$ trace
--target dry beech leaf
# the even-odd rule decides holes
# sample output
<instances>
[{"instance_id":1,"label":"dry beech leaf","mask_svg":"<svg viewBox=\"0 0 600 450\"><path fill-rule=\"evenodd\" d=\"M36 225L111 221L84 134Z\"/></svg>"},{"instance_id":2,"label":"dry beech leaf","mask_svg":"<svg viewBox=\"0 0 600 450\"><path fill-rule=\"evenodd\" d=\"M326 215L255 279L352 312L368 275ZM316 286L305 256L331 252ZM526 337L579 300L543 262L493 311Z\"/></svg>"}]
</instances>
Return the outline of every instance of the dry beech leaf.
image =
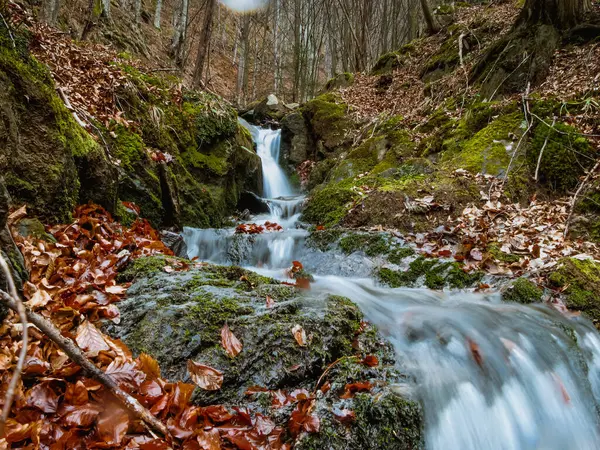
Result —
<instances>
[{"instance_id":1,"label":"dry beech leaf","mask_svg":"<svg viewBox=\"0 0 600 450\"><path fill-rule=\"evenodd\" d=\"M123 286L117 285L113 285L115 286L109 286L105 288L105 291L112 294L119 295L123 295L127 292L127 288Z\"/></svg>"},{"instance_id":2,"label":"dry beech leaf","mask_svg":"<svg viewBox=\"0 0 600 450\"><path fill-rule=\"evenodd\" d=\"M38 289L25 304L32 309L46 306L52 299L48 292L42 289Z\"/></svg>"},{"instance_id":3,"label":"dry beech leaf","mask_svg":"<svg viewBox=\"0 0 600 450\"><path fill-rule=\"evenodd\" d=\"M295 339L299 346L304 347L307 345L307 339L305 331L300 325L295 325L292 329L292 333Z\"/></svg>"},{"instance_id":4,"label":"dry beech leaf","mask_svg":"<svg viewBox=\"0 0 600 450\"><path fill-rule=\"evenodd\" d=\"M212 391L221 389L223 381L223 373L209 366L200 364L189 359L187 365L188 370L194 383L202 389Z\"/></svg>"},{"instance_id":5,"label":"dry beech leaf","mask_svg":"<svg viewBox=\"0 0 600 450\"><path fill-rule=\"evenodd\" d=\"M272 297L271 297L267 295L266 298L266 306L267 308L271 308L274 307L275 302Z\"/></svg>"},{"instance_id":6,"label":"dry beech leaf","mask_svg":"<svg viewBox=\"0 0 600 450\"><path fill-rule=\"evenodd\" d=\"M106 351L110 349L101 332L90 322L86 320L77 328L76 341L79 347L85 351L88 356L98 356L99 351Z\"/></svg>"},{"instance_id":7,"label":"dry beech leaf","mask_svg":"<svg viewBox=\"0 0 600 450\"><path fill-rule=\"evenodd\" d=\"M230 329L226 323L221 330L221 343L224 348L228 354L232 358L236 356L241 352L242 348L242 344L233 333Z\"/></svg>"}]
</instances>

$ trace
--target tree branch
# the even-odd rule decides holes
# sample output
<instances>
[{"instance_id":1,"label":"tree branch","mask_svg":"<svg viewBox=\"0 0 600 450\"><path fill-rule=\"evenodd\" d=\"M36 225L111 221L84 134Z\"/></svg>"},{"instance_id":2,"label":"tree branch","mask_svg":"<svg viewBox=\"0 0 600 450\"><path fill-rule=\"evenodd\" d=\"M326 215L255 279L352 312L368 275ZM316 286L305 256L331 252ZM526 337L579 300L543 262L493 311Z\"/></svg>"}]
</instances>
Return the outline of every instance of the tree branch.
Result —
<instances>
[{"instance_id":1,"label":"tree branch","mask_svg":"<svg viewBox=\"0 0 600 450\"><path fill-rule=\"evenodd\" d=\"M18 361L14 371L5 396L4 404L2 414L0 420L0 439L4 436L6 422L10 413L17 385L19 381L27 352L28 334L28 323L26 313L26 309L17 293L13 278L7 263L0 252L0 266L5 276L9 289L10 295L0 291L5 296L9 299L14 306L10 308L18 313L22 326L22 335L21 348Z\"/></svg>"},{"instance_id":2,"label":"tree branch","mask_svg":"<svg viewBox=\"0 0 600 450\"><path fill-rule=\"evenodd\" d=\"M62 350L64 351L71 360L80 366L94 378L105 386L115 397L119 399L128 410L137 418L141 420L150 428L166 437L170 436L166 426L155 417L141 404L132 396L122 390L112 378L97 367L87 358L79 347L70 339L63 336L60 331L53 323L42 316L24 307L23 307L30 322L37 327ZM0 299L11 309L16 311L20 308L18 302L5 292L0 289Z\"/></svg>"}]
</instances>

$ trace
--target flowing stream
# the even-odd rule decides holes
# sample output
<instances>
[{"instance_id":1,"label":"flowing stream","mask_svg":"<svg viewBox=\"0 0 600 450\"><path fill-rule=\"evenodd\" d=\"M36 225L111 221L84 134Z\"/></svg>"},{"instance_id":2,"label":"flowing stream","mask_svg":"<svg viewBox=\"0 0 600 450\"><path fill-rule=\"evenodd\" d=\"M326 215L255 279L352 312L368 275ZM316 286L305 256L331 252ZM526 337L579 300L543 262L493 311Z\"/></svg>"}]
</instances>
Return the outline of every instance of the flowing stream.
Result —
<instances>
[{"instance_id":1,"label":"flowing stream","mask_svg":"<svg viewBox=\"0 0 600 450\"><path fill-rule=\"evenodd\" d=\"M304 245L308 232L302 228L299 220L304 197L295 193L279 163L280 131L263 129L244 123L252 132L263 167L265 201L270 212L253 217L253 223L277 222L284 227L283 231L250 236L234 234L234 229L184 229L184 237L189 249L189 256L220 264L237 264L276 278L284 279L284 271L294 259L302 261L308 272L315 274L312 290L346 296L358 304L366 315L393 344L405 371L412 375L413 385L397 387L418 399L423 406L425 421L425 446L430 450L600 449L599 407L600 403L600 336L591 323L582 318L568 319L546 305L527 306L502 302L499 295L474 294L460 291L440 292L423 289L394 289L379 287L370 275L377 262L360 254L344 255L335 251L322 252Z\"/></svg>"}]
</instances>

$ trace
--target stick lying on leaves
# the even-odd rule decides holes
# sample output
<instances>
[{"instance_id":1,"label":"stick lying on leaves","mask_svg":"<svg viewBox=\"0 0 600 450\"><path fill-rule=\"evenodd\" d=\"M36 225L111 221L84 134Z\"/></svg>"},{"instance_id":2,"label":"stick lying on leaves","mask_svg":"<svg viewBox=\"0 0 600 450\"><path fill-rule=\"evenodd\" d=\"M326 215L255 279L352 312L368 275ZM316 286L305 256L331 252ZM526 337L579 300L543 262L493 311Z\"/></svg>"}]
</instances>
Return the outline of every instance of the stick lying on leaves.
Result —
<instances>
[{"instance_id":1,"label":"stick lying on leaves","mask_svg":"<svg viewBox=\"0 0 600 450\"><path fill-rule=\"evenodd\" d=\"M26 313L26 308L18 295L8 264L0 253L0 266L4 274L10 295L2 291L2 296L11 300L14 305L11 309L18 313L23 328L22 333L21 349L18 361L5 396L4 405L0 422L0 439L4 436L5 425L11 409L14 398L15 392L21 373L27 353L28 333L28 323Z\"/></svg>"},{"instance_id":2,"label":"stick lying on leaves","mask_svg":"<svg viewBox=\"0 0 600 450\"><path fill-rule=\"evenodd\" d=\"M166 426L155 417L141 404L133 397L121 389L113 379L98 368L87 358L79 347L70 339L64 337L56 326L51 322L42 316L26 308L17 297L14 298L0 289L0 301L4 302L11 310L18 311L21 306L26 313L26 319L36 326L62 350L63 350L70 359L80 366L94 378L104 385L114 396L118 398L129 411L137 418L141 420L150 428L166 437L170 436ZM9 407L5 409L3 416L8 414Z\"/></svg>"}]
</instances>

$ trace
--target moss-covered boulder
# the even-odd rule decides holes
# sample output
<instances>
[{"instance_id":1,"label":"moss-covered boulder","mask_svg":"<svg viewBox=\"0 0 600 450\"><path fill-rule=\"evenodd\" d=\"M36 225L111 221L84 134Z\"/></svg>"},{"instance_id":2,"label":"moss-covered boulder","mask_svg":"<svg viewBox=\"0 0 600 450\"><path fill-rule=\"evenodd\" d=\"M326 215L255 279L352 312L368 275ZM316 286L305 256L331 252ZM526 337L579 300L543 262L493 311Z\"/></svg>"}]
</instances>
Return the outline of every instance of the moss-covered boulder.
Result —
<instances>
[{"instance_id":1,"label":"moss-covered boulder","mask_svg":"<svg viewBox=\"0 0 600 450\"><path fill-rule=\"evenodd\" d=\"M349 72L343 72L335 76L328 80L324 88L325 92L332 91L351 86L354 82L355 78L354 74Z\"/></svg>"},{"instance_id":2,"label":"moss-covered boulder","mask_svg":"<svg viewBox=\"0 0 600 450\"><path fill-rule=\"evenodd\" d=\"M232 406L250 406L252 410L271 416L277 422L286 424L291 410L274 408L270 392L245 395L247 389L258 385L271 390L282 389L290 392L301 387L312 393L327 382L329 390L319 390L314 412L322 419L320 433L302 437L298 444L302 449L345 449L349 441L356 444L355 448L384 449L418 448L421 441L421 417L419 407L413 402L396 395L388 384L407 381L398 368L391 346L383 341L375 329L362 323L363 317L358 307L345 298L299 292L294 288L237 267L205 266L188 271L168 274L162 269L169 261L164 257L137 259L122 276L135 282L128 292L128 298L119 305L122 317L120 325L111 324L108 329L110 333L123 339L135 353L146 352L157 358L166 377L189 380L185 365L188 359L212 366L224 373L223 389L213 392L197 391L194 398L199 404L222 403ZM234 358L229 357L221 345L220 331L226 323L243 345L242 351ZM346 384L360 381L370 381L374 389L345 400L340 398ZM350 425L342 423L334 417L338 409L350 409L356 413L356 421ZM291 330L299 324L306 334L306 345L300 347ZM371 367L360 362L365 355L376 355L377 363ZM265 300L268 295L275 301L274 306L268 307ZM329 369L317 387L317 381L329 366Z\"/></svg>"},{"instance_id":3,"label":"moss-covered boulder","mask_svg":"<svg viewBox=\"0 0 600 450\"><path fill-rule=\"evenodd\" d=\"M254 124L267 125L276 124L280 122L289 111L289 110L273 93L262 99L252 102L240 111L240 115L245 119Z\"/></svg>"},{"instance_id":4,"label":"moss-covered boulder","mask_svg":"<svg viewBox=\"0 0 600 450\"><path fill-rule=\"evenodd\" d=\"M243 191L262 192L262 172L260 159L254 149L249 131L238 124L236 110L219 97L205 92L184 92L179 105L172 98L168 83L156 77L145 74L132 67L124 66L123 70L136 89L124 87L118 91L126 116L136 124L128 128L114 124L109 143L112 153L119 157L121 168L119 199L136 203L141 208L142 216L149 218L154 225L210 227L222 225L224 218L233 212ZM152 152L159 151L172 157L168 163L153 161Z\"/></svg>"},{"instance_id":5,"label":"moss-covered boulder","mask_svg":"<svg viewBox=\"0 0 600 450\"><path fill-rule=\"evenodd\" d=\"M543 291L530 280L521 277L512 282L503 290L502 297L504 301L511 302L516 302L524 304L538 303L541 302L543 295Z\"/></svg>"},{"instance_id":6,"label":"moss-covered boulder","mask_svg":"<svg viewBox=\"0 0 600 450\"><path fill-rule=\"evenodd\" d=\"M19 45L15 48L4 40L0 46L0 140L0 171L4 176L4 182L15 205L26 203L33 214L41 217L46 222L68 222L76 204L94 201L114 213L117 199L116 169L107 158L106 152L75 120L58 95L48 70L27 53L27 41L18 38ZM0 28L0 36L4 33L4 29Z\"/></svg>"},{"instance_id":7,"label":"moss-covered boulder","mask_svg":"<svg viewBox=\"0 0 600 450\"><path fill-rule=\"evenodd\" d=\"M348 114L348 106L340 100L339 96L335 93L327 93L319 96L304 105L301 110L309 125L309 128L315 142L320 143L326 153L331 152L342 146L349 144L351 140L351 132L355 126Z\"/></svg>"},{"instance_id":8,"label":"moss-covered boulder","mask_svg":"<svg viewBox=\"0 0 600 450\"><path fill-rule=\"evenodd\" d=\"M582 312L590 318L598 328L600 325L600 263L593 260L570 258L562 260L558 269L549 276L550 285L555 288L561 290L561 294L564 295L565 304L569 309Z\"/></svg>"}]
</instances>

